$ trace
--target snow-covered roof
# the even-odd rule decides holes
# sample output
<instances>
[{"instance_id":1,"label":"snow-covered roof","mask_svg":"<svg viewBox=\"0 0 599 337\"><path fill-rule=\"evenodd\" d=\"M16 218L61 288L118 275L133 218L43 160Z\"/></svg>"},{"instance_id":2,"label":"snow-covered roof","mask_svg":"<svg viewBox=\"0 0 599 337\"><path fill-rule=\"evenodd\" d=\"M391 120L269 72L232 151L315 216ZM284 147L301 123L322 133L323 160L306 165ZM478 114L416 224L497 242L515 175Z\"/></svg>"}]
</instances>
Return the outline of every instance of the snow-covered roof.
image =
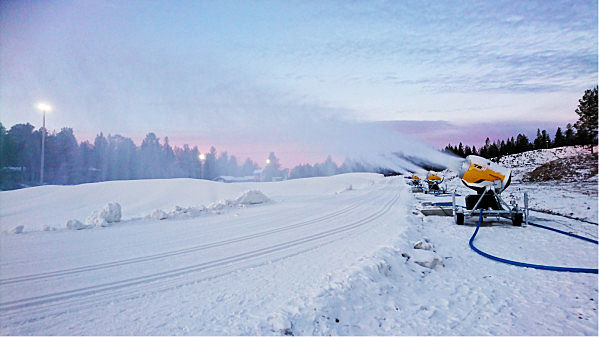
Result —
<instances>
[{"instance_id":1,"label":"snow-covered roof","mask_svg":"<svg viewBox=\"0 0 599 337\"><path fill-rule=\"evenodd\" d=\"M252 176L235 177L233 176L220 176L212 180L218 181L229 182L241 182L254 181L256 177Z\"/></svg>"}]
</instances>

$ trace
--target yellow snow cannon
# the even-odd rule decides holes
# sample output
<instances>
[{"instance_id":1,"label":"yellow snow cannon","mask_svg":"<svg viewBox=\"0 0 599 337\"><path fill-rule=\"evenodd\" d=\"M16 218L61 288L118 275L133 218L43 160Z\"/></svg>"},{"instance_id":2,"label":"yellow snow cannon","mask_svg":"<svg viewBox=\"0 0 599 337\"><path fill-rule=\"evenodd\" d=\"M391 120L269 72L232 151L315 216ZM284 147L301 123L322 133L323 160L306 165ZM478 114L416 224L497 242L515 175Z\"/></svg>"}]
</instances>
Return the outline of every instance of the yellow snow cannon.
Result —
<instances>
[{"instance_id":1,"label":"yellow snow cannon","mask_svg":"<svg viewBox=\"0 0 599 337\"><path fill-rule=\"evenodd\" d=\"M431 192L435 194L444 193L445 193L445 188L441 189L440 185L444 180L444 178L432 172L428 172L428 173L425 180L428 186L428 191L424 192L426 193Z\"/></svg>"},{"instance_id":2,"label":"yellow snow cannon","mask_svg":"<svg viewBox=\"0 0 599 337\"><path fill-rule=\"evenodd\" d=\"M414 174L416 173L412 173L408 176L406 176L412 187L411 190L414 193L420 193L424 192L424 188L422 184L422 180L419 175Z\"/></svg>"},{"instance_id":3,"label":"yellow snow cannon","mask_svg":"<svg viewBox=\"0 0 599 337\"><path fill-rule=\"evenodd\" d=\"M488 188L492 188L495 192L500 193L508 187L511 181L511 169L503 167L485 158L473 155L469 155L462 164L459 172L458 173L464 185L480 193L485 191Z\"/></svg>"},{"instance_id":4,"label":"yellow snow cannon","mask_svg":"<svg viewBox=\"0 0 599 337\"><path fill-rule=\"evenodd\" d=\"M477 192L475 195L466 195L465 200L466 204L465 208L456 205L455 200L455 191L453 198L454 217L457 224L464 224L464 215L479 216L481 209L484 217L491 216L510 218L513 225L519 226L522 224L524 215L528 213L528 196L526 192L524 195L524 213L515 200L511 200L510 204L506 203L499 195L510 185L511 179L511 169L499 165L485 158L473 155L469 155L463 162L458 172L458 175L464 185Z\"/></svg>"}]
</instances>

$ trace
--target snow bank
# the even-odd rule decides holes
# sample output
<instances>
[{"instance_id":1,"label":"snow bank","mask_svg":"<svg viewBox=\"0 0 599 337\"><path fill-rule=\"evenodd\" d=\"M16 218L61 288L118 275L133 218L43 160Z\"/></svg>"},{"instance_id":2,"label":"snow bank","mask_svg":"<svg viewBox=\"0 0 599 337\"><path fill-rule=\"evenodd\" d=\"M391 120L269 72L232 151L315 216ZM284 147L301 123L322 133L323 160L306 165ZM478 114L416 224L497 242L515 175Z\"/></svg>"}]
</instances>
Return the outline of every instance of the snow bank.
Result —
<instances>
[{"instance_id":1,"label":"snow bank","mask_svg":"<svg viewBox=\"0 0 599 337\"><path fill-rule=\"evenodd\" d=\"M239 196L236 200L237 204L247 205L260 204L265 203L270 201L271 200L267 197L261 192L257 190L248 190Z\"/></svg>"},{"instance_id":2,"label":"snow bank","mask_svg":"<svg viewBox=\"0 0 599 337\"><path fill-rule=\"evenodd\" d=\"M393 295L401 290L408 280L420 280L428 274L438 272L443 265L443 258L433 251L433 245L427 238L410 245L408 240L401 241L400 246L381 248L372 256L362 258L350 268L339 271L330 277L329 285L316 294L304 296L299 301L301 305L290 310L270 314L262 326L261 334L330 335L371 335L376 334L391 335L400 331L394 323L402 324L401 308L412 303L400 303ZM390 316L396 316L396 322L387 321ZM414 294L413 298L418 298L420 294ZM407 334L418 334L415 330Z\"/></svg>"},{"instance_id":3,"label":"snow bank","mask_svg":"<svg viewBox=\"0 0 599 337\"><path fill-rule=\"evenodd\" d=\"M159 209L156 209L149 217L155 220L163 220L168 218L168 214L163 211Z\"/></svg>"},{"instance_id":4,"label":"snow bank","mask_svg":"<svg viewBox=\"0 0 599 337\"><path fill-rule=\"evenodd\" d=\"M78 230L85 229L91 227L91 226L83 224L83 223L78 220L74 219L72 219L67 222L66 227L68 229L74 230Z\"/></svg>"},{"instance_id":5,"label":"snow bank","mask_svg":"<svg viewBox=\"0 0 599 337\"><path fill-rule=\"evenodd\" d=\"M12 234L21 234L23 231L24 227L23 225L19 225L15 227L9 232Z\"/></svg>"},{"instance_id":6,"label":"snow bank","mask_svg":"<svg viewBox=\"0 0 599 337\"><path fill-rule=\"evenodd\" d=\"M434 269L439 266L443 266L443 262L441 257L433 251L427 250L418 249L412 251L408 256L411 261L423 267Z\"/></svg>"},{"instance_id":7,"label":"snow bank","mask_svg":"<svg viewBox=\"0 0 599 337\"><path fill-rule=\"evenodd\" d=\"M116 222L120 222L121 218L121 208L120 204L116 202L112 202L105 205L103 209L92 212L92 214L85 219L85 224L89 226L102 227L110 226L111 224Z\"/></svg>"},{"instance_id":8,"label":"snow bank","mask_svg":"<svg viewBox=\"0 0 599 337\"><path fill-rule=\"evenodd\" d=\"M159 220L172 219L179 219L192 218L212 214L222 214L228 209L241 208L246 207L249 205L256 205L270 202L269 198L261 192L257 190L248 190L234 200L222 200L216 201L206 206L183 207L178 205L169 211L164 211L160 209L156 209L150 214L144 217L147 219Z\"/></svg>"}]
</instances>

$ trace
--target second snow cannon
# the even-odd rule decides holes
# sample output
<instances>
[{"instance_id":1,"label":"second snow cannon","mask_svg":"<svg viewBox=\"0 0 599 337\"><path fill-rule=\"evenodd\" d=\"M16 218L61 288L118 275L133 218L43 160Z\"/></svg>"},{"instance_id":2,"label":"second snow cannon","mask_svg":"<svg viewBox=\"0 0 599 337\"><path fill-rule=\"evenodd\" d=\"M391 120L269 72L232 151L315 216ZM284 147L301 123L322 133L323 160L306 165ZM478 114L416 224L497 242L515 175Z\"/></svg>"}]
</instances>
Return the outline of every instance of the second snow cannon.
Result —
<instances>
[{"instance_id":1,"label":"second snow cannon","mask_svg":"<svg viewBox=\"0 0 599 337\"><path fill-rule=\"evenodd\" d=\"M444 180L444 177L441 176L431 171L429 171L425 180L428 186L428 191L434 193L445 193L445 188L441 188L441 184Z\"/></svg>"},{"instance_id":2,"label":"second snow cannon","mask_svg":"<svg viewBox=\"0 0 599 337\"><path fill-rule=\"evenodd\" d=\"M528 210L528 195L524 193L524 210L518 206L515 200L511 200L510 204L505 202L500 195L510 184L511 180L511 169L505 168L482 157L469 154L463 162L458 172L458 174L464 185L477 192L477 194L469 195L465 197L466 206L465 209L456 205L455 200L455 192L452 202L454 217L457 224L464 224L464 215L474 216L479 215L482 209L484 217L491 216L508 218L512 220L512 224L517 226L521 225Z\"/></svg>"}]
</instances>

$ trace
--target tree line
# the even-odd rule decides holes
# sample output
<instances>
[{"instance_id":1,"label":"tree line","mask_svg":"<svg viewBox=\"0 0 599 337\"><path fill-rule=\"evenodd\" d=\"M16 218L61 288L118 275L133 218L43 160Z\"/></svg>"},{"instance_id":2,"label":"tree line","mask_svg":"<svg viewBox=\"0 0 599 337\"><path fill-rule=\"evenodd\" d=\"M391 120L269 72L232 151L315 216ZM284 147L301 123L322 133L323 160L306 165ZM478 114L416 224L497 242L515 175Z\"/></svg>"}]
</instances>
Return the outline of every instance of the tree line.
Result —
<instances>
[{"instance_id":1,"label":"tree line","mask_svg":"<svg viewBox=\"0 0 599 337\"><path fill-rule=\"evenodd\" d=\"M104 136L102 132L96 136L93 143L86 141L78 142L72 128L65 127L58 132L46 133L45 148L44 183L67 185L103 181L162 178L198 178L212 180L219 176L232 176L236 177L251 176L261 167L249 158L242 162L226 151L220 153L212 146L202 160L197 146L184 145L183 147L171 146L167 136L163 141L153 133L148 133L138 147L132 139L118 135ZM41 141L42 131L29 124L16 124L7 130L0 122L0 188L4 190L39 185L41 163ZM276 178L280 179L322 176L351 172L361 168L347 161L339 168L329 156L323 163L299 165L290 170L282 168L275 154L271 151L266 166L259 172L261 180L270 181Z\"/></svg>"},{"instance_id":2,"label":"tree line","mask_svg":"<svg viewBox=\"0 0 599 337\"><path fill-rule=\"evenodd\" d=\"M457 145L448 144L444 149L444 151L453 153L459 156L464 157L471 155L478 155L487 158L493 158L532 150L552 148L575 145L597 145L598 126L597 113L598 109L597 104L598 87L595 88L586 90L583 96L579 101L579 105L575 111L579 117L578 121L573 125L569 122L566 126L565 131L558 127L555 134L552 139L546 130L537 129L537 134L534 140L530 141L526 135L522 134L503 140L496 140L492 143L487 136L485 144L478 149L474 146L464 146L461 142Z\"/></svg>"}]
</instances>

